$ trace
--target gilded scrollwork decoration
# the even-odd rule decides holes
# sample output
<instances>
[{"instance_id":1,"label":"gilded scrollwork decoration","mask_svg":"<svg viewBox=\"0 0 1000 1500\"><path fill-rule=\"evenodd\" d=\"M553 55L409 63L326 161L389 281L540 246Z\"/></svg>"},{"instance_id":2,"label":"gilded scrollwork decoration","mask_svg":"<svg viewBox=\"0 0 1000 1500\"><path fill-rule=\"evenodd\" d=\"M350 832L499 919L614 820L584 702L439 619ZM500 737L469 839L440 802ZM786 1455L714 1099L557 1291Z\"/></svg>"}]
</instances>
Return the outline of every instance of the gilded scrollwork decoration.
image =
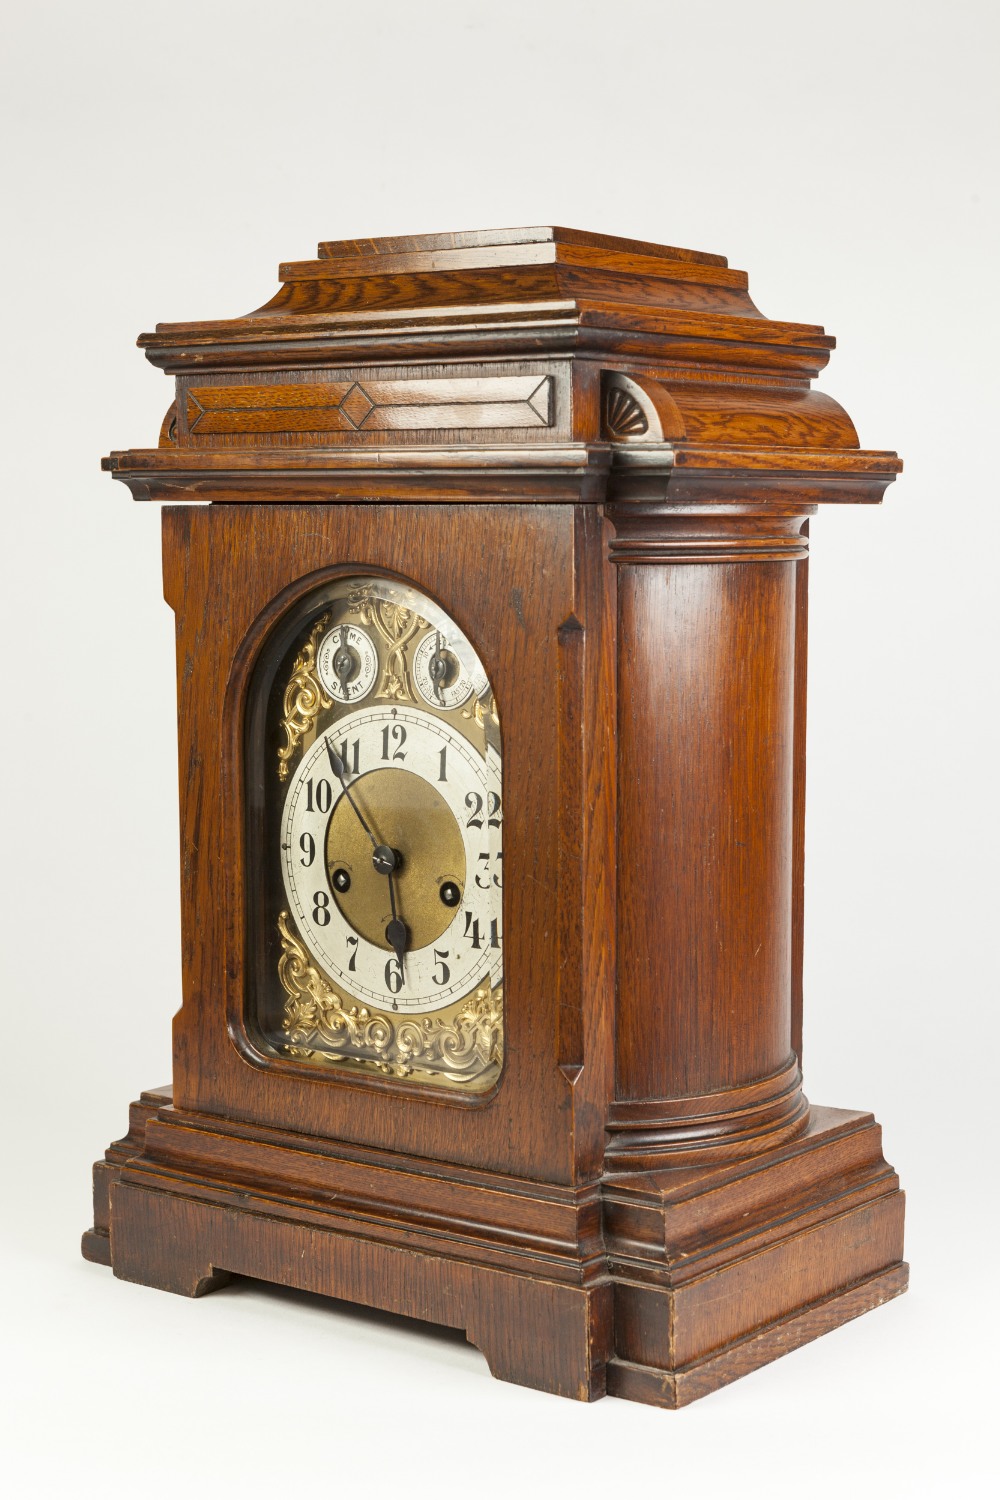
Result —
<instances>
[{"instance_id":1,"label":"gilded scrollwork decoration","mask_svg":"<svg viewBox=\"0 0 1000 1500\"><path fill-rule=\"evenodd\" d=\"M446 1017L423 1015L398 1019L357 1003L347 1002L311 962L307 950L294 931L287 911L277 917L282 952L277 971L286 996L283 1024L287 1055L312 1062L346 1060L398 1078L431 1074L439 1081L465 1083L499 1072L503 1059L503 988L485 982L465 999L456 1013Z\"/></svg>"},{"instance_id":2,"label":"gilded scrollwork decoration","mask_svg":"<svg viewBox=\"0 0 1000 1500\"><path fill-rule=\"evenodd\" d=\"M428 628L428 622L405 603L387 598L382 589L378 593L370 586L366 586L349 594L349 603L365 621L376 629L386 646L385 664L376 697L403 702L416 702L410 679L406 655L406 646L420 630Z\"/></svg>"},{"instance_id":3,"label":"gilded scrollwork decoration","mask_svg":"<svg viewBox=\"0 0 1000 1500\"><path fill-rule=\"evenodd\" d=\"M289 764L304 736L314 729L320 712L332 707L332 701L326 693L316 672L316 655L318 643L329 620L329 614L324 614L315 624L307 641L296 656L283 698L281 728L285 741L278 748L278 777L284 782L289 774Z\"/></svg>"},{"instance_id":4,"label":"gilded scrollwork decoration","mask_svg":"<svg viewBox=\"0 0 1000 1500\"><path fill-rule=\"evenodd\" d=\"M488 719L495 725L499 725L499 719L496 708L495 697L490 693L487 702L485 696L476 698L470 708L463 708L460 713L463 718L473 720L479 728L486 728Z\"/></svg>"}]
</instances>

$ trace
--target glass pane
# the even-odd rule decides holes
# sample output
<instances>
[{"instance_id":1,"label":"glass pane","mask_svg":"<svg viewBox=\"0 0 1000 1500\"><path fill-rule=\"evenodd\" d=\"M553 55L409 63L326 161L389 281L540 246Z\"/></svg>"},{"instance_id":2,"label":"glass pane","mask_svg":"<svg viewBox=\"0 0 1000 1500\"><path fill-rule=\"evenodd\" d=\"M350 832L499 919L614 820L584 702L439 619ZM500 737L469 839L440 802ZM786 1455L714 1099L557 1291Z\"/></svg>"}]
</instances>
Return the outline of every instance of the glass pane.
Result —
<instances>
[{"instance_id":1,"label":"glass pane","mask_svg":"<svg viewBox=\"0 0 1000 1500\"><path fill-rule=\"evenodd\" d=\"M435 603L403 583L377 577L349 577L326 586L291 611L269 637L253 674L246 718L251 1032L263 1050L321 1068L359 1070L418 1083L481 1091L493 1085L502 1065L502 799L500 729L493 693L479 658L461 631Z\"/></svg>"}]
</instances>

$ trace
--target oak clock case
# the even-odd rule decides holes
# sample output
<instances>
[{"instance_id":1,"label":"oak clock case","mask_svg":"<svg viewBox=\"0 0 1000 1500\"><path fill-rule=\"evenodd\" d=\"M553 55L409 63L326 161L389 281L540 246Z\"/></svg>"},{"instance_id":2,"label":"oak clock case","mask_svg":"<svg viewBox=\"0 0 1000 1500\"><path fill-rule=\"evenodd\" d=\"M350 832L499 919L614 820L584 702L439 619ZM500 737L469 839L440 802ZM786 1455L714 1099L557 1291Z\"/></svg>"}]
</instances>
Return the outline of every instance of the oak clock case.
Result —
<instances>
[{"instance_id":1,"label":"oak clock case","mask_svg":"<svg viewBox=\"0 0 1000 1500\"><path fill-rule=\"evenodd\" d=\"M252 986L247 1009L248 1031L264 1055L472 1092L486 1091L497 1081L503 1060L502 763L497 703L478 655L455 623L427 595L397 579L346 575L310 592L269 635L250 681L245 741L249 871L261 873L249 915Z\"/></svg>"},{"instance_id":2,"label":"oak clock case","mask_svg":"<svg viewBox=\"0 0 1000 1500\"><path fill-rule=\"evenodd\" d=\"M94 1220L82 1250L122 1279L193 1297L253 1276L464 1330L497 1377L580 1400L614 1395L669 1408L694 1400L904 1291L903 1196L872 1115L809 1101L802 1081L806 677L809 523L820 507L877 503L902 466L892 452L862 449L849 414L814 384L834 345L821 327L763 317L742 273L718 255L560 227L324 242L313 260L283 264L276 296L247 317L159 326L139 343L173 384L157 447L115 451L104 464L139 503L162 503L164 595L176 622L182 942L182 1001L174 1017L171 1084L136 1097L125 1133L94 1167Z\"/></svg>"}]
</instances>

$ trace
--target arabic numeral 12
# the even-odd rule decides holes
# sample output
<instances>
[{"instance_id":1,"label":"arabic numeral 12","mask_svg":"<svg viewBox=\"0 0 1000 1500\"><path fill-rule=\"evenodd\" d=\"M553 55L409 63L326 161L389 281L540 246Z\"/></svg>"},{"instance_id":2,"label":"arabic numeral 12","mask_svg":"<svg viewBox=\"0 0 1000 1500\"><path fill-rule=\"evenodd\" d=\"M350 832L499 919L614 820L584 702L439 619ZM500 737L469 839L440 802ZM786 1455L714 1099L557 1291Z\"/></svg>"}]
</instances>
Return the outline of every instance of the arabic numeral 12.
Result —
<instances>
[{"instance_id":1,"label":"arabic numeral 12","mask_svg":"<svg viewBox=\"0 0 1000 1500\"><path fill-rule=\"evenodd\" d=\"M402 747L405 743L407 735L405 726L397 722L390 725L385 725L382 731L382 760L387 761L404 761L406 757ZM393 750L390 749L390 734L397 747Z\"/></svg>"}]
</instances>

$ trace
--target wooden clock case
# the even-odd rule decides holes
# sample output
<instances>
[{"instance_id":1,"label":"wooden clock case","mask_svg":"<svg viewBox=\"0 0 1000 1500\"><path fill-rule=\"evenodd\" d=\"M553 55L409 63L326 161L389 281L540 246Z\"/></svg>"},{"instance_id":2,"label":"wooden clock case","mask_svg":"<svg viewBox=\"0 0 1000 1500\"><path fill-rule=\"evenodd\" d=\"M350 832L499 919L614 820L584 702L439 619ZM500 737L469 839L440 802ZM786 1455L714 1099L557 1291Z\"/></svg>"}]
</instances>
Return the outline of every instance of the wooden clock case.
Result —
<instances>
[{"instance_id":1,"label":"wooden clock case","mask_svg":"<svg viewBox=\"0 0 1000 1500\"><path fill-rule=\"evenodd\" d=\"M128 1132L95 1167L95 1218L82 1249L124 1279L195 1296L245 1274L464 1329L497 1376L583 1400L609 1393L669 1407L687 1402L903 1291L903 1199L871 1115L807 1105L800 1076L808 519L819 503L875 503L901 467L893 453L864 451L843 408L810 388L834 344L818 327L765 320L724 258L594 234L546 228L322 244L316 260L281 267L281 291L256 314L223 322L163 325L139 343L177 383L157 449L114 452L104 465L140 500L163 501L165 595L177 618L184 997L174 1025L173 1084L132 1104ZM475 646L494 685L504 736L506 1056L500 1083L482 1098L262 1055L245 1023L247 858L242 797L243 710L250 671L275 622L319 582L344 570L403 577L442 603Z\"/></svg>"}]
</instances>

